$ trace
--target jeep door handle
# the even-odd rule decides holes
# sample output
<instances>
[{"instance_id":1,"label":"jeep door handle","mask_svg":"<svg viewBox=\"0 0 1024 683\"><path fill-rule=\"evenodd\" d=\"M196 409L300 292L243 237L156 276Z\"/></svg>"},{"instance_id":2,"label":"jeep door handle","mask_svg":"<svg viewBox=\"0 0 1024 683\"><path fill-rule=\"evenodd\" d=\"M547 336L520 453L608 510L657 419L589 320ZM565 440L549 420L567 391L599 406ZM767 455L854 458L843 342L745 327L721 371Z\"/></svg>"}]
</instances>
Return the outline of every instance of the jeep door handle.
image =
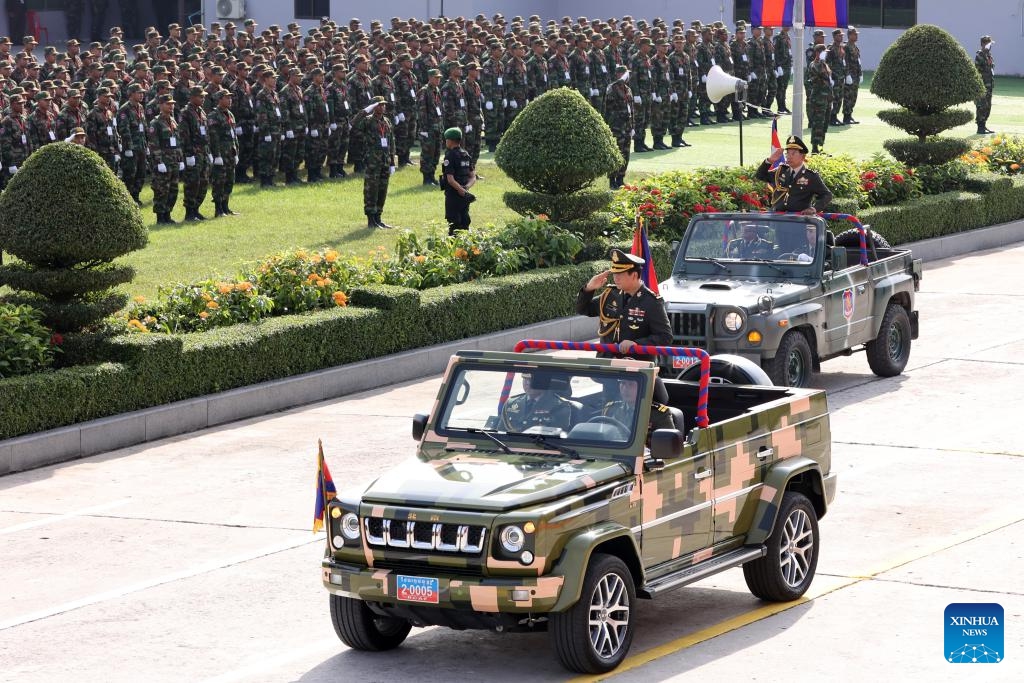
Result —
<instances>
[{"instance_id":1,"label":"jeep door handle","mask_svg":"<svg viewBox=\"0 0 1024 683\"><path fill-rule=\"evenodd\" d=\"M774 455L774 449L769 447L762 446L758 451L756 455L758 459L763 460L769 457Z\"/></svg>"},{"instance_id":2,"label":"jeep door handle","mask_svg":"<svg viewBox=\"0 0 1024 683\"><path fill-rule=\"evenodd\" d=\"M694 473L695 480L700 480L705 479L712 476L712 469L706 469L701 471Z\"/></svg>"}]
</instances>

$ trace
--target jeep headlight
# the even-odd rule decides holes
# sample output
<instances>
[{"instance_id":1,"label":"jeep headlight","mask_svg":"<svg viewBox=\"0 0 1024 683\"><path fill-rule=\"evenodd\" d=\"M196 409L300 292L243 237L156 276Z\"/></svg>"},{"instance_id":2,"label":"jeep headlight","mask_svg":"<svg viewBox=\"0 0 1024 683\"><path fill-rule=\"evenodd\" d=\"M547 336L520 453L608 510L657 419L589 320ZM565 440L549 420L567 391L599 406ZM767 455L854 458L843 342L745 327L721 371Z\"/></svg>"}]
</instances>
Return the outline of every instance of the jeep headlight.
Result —
<instances>
[{"instance_id":1,"label":"jeep headlight","mask_svg":"<svg viewBox=\"0 0 1024 683\"><path fill-rule=\"evenodd\" d=\"M723 318L723 326L728 332L735 333L740 331L744 324L744 317L739 311L729 311Z\"/></svg>"},{"instance_id":2,"label":"jeep headlight","mask_svg":"<svg viewBox=\"0 0 1024 683\"><path fill-rule=\"evenodd\" d=\"M358 539L360 535L359 519L356 513L348 512L341 519L341 533L348 541L354 541Z\"/></svg>"},{"instance_id":3,"label":"jeep headlight","mask_svg":"<svg viewBox=\"0 0 1024 683\"><path fill-rule=\"evenodd\" d=\"M516 525L510 525L503 528L500 534L500 541L502 546L505 551L511 554L518 553L524 546L526 539L526 535L522 528Z\"/></svg>"}]
</instances>

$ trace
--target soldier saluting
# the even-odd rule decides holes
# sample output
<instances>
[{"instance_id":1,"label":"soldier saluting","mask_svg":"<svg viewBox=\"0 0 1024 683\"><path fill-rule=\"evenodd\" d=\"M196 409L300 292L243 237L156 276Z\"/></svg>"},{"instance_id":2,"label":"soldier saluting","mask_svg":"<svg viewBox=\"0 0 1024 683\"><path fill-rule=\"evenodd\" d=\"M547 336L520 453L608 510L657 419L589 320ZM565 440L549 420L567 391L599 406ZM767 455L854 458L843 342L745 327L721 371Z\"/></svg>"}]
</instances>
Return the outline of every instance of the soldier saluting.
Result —
<instances>
[{"instance_id":1,"label":"soldier saluting","mask_svg":"<svg viewBox=\"0 0 1024 683\"><path fill-rule=\"evenodd\" d=\"M772 185L773 191L771 200L773 210L781 212L799 212L809 215L824 211L832 201L833 195L818 174L806 166L804 162L808 149L800 137L792 135L787 139L784 149L787 160L771 172L771 165L781 158L784 150L778 149L762 162L756 173L757 178Z\"/></svg>"}]
</instances>

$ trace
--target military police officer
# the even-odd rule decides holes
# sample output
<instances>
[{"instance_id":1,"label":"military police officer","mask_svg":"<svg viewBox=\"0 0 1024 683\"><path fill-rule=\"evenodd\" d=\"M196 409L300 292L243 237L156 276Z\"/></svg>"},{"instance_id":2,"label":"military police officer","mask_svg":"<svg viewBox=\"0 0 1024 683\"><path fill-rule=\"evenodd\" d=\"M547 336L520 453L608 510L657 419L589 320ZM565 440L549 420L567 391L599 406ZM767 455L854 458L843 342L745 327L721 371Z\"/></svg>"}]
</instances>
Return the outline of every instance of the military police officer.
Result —
<instances>
[{"instance_id":1,"label":"military police officer","mask_svg":"<svg viewBox=\"0 0 1024 683\"><path fill-rule=\"evenodd\" d=\"M469 213L469 205L476 199L468 190L477 182L472 158L462 146L463 133L458 127L452 127L443 132L447 150L443 163L443 189L445 193L445 217L449 227L449 234L453 235L457 230L468 230L471 220Z\"/></svg>"}]
</instances>

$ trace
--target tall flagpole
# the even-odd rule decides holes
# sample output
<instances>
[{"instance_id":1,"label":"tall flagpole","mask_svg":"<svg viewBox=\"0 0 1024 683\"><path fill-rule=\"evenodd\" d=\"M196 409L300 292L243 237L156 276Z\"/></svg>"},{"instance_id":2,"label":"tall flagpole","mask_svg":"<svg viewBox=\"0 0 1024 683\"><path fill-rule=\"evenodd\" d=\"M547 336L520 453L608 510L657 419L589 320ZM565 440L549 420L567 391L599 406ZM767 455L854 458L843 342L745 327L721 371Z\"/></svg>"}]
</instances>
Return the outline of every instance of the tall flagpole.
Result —
<instances>
[{"instance_id":1,"label":"tall flagpole","mask_svg":"<svg viewBox=\"0 0 1024 683\"><path fill-rule=\"evenodd\" d=\"M792 112L792 134L802 136L803 132L804 109L804 81L805 57L803 44L804 38L805 0L794 0L793 15L793 25L795 33L794 43L797 48L794 52L793 86L792 91L793 95Z\"/></svg>"}]
</instances>

